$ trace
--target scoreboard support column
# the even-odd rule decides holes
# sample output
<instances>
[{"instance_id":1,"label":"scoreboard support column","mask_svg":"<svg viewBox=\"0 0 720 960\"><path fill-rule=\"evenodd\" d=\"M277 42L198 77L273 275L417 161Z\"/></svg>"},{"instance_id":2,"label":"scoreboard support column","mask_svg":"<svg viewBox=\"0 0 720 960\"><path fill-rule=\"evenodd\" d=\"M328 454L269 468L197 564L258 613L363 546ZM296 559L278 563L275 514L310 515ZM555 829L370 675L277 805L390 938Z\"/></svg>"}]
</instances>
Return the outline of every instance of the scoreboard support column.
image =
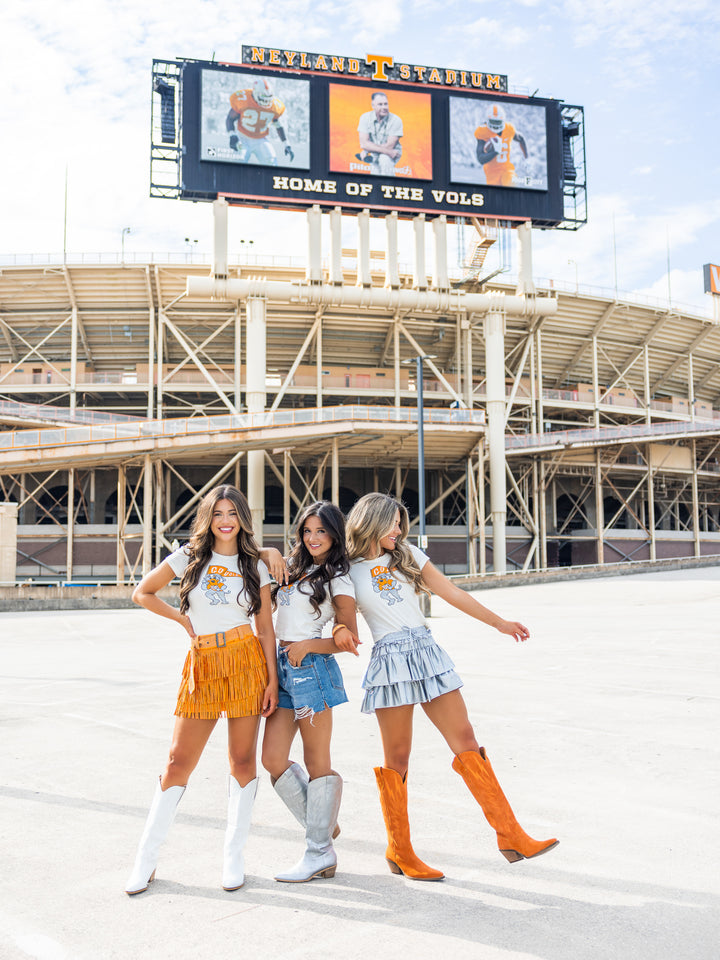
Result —
<instances>
[{"instance_id":1,"label":"scoreboard support column","mask_svg":"<svg viewBox=\"0 0 720 960\"><path fill-rule=\"evenodd\" d=\"M265 299L260 297L249 297L246 303L247 328L246 335L247 378L246 399L248 413L263 413L266 405L266 347L267 303ZM247 496L252 516L254 532L257 540L262 546L265 498L265 454L263 450L252 450L247 453Z\"/></svg>"},{"instance_id":2,"label":"scoreboard support column","mask_svg":"<svg viewBox=\"0 0 720 960\"><path fill-rule=\"evenodd\" d=\"M487 434L489 458L491 519L492 525L493 573L503 575L506 571L506 470L505 447L505 353L504 349L505 313L491 312L485 316L484 327L486 370L488 427Z\"/></svg>"}]
</instances>

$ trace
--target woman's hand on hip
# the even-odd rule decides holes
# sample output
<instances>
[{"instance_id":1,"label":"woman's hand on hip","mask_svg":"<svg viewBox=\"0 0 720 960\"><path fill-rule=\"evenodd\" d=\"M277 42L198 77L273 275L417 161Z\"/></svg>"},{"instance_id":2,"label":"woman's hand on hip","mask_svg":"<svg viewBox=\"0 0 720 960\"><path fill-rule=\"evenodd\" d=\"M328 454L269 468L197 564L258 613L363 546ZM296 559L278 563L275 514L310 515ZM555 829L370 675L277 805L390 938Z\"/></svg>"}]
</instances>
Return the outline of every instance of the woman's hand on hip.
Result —
<instances>
[{"instance_id":1,"label":"woman's hand on hip","mask_svg":"<svg viewBox=\"0 0 720 960\"><path fill-rule=\"evenodd\" d=\"M294 668L300 667L304 658L309 651L307 650L308 645L306 641L297 641L292 643L286 648L288 661Z\"/></svg>"}]
</instances>

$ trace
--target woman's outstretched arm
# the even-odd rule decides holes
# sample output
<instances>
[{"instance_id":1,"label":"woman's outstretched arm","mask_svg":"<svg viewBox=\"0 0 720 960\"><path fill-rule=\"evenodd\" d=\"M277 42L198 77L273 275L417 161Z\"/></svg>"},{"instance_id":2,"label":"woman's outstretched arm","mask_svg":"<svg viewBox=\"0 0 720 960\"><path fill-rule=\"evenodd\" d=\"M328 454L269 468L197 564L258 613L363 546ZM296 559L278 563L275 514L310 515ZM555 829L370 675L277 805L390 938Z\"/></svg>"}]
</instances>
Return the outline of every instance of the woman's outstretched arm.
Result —
<instances>
[{"instance_id":1,"label":"woman's outstretched arm","mask_svg":"<svg viewBox=\"0 0 720 960\"><path fill-rule=\"evenodd\" d=\"M513 637L517 641L524 641L529 638L529 630L521 623L504 619L481 604L468 593L454 584L432 564L429 560L422 569L422 578L427 587L434 593L456 608L477 620L490 626L502 633Z\"/></svg>"}]
</instances>

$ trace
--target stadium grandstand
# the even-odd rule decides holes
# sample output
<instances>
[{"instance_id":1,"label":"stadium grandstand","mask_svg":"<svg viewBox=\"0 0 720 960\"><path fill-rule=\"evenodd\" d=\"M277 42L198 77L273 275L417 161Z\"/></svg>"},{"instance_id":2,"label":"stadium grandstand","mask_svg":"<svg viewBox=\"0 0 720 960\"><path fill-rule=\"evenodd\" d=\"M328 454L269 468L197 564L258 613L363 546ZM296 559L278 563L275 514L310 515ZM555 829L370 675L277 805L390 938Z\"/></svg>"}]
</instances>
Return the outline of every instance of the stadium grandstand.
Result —
<instances>
[{"instance_id":1,"label":"stadium grandstand","mask_svg":"<svg viewBox=\"0 0 720 960\"><path fill-rule=\"evenodd\" d=\"M345 510L362 494L378 489L400 496L418 521L417 356L424 368L423 411L427 533L431 557L446 573L457 574L710 555L720 552L720 329L714 321L669 304L539 280L522 290L528 308L504 314L501 304L519 291L506 274L480 281L484 250L495 240L489 232L475 241L465 267L449 274L444 294L416 309L401 295L434 282L403 266L391 284L384 252L343 250L339 261L310 277L306 263L280 258L230 260L226 278L251 282L244 295L224 300L202 292L209 265L196 255L159 257L5 258L0 270L0 496L6 516L17 517L16 580L131 583L185 537L199 496L225 479L251 489L254 517L265 542L283 547L299 509L312 498L331 498ZM505 478L503 510L491 501L486 315L465 308L458 294L486 293L502 323L504 398L502 404ZM257 341L256 303L261 303L261 344ZM359 290L350 301L332 290ZM312 292L330 290L322 303Z\"/></svg>"}]
</instances>

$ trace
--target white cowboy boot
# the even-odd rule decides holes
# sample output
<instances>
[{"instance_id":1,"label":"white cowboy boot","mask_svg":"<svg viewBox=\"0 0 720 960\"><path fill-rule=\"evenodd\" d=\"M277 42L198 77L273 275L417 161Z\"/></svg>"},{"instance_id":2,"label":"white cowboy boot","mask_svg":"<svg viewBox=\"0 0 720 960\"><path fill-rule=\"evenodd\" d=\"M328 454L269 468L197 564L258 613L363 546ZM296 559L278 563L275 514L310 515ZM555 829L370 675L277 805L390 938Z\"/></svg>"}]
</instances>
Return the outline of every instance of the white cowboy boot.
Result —
<instances>
[{"instance_id":1,"label":"white cowboy boot","mask_svg":"<svg viewBox=\"0 0 720 960\"><path fill-rule=\"evenodd\" d=\"M131 896L145 891L154 878L160 848L175 818L178 804L186 788L182 786L172 786L163 792L160 782L158 782L139 845L133 869L124 891Z\"/></svg>"},{"instance_id":2,"label":"white cowboy boot","mask_svg":"<svg viewBox=\"0 0 720 960\"><path fill-rule=\"evenodd\" d=\"M274 789L301 826L306 829L307 789L309 778L307 772L299 763L293 762L273 784ZM332 835L333 840L341 833L339 824L335 824Z\"/></svg>"},{"instance_id":3,"label":"white cowboy boot","mask_svg":"<svg viewBox=\"0 0 720 960\"><path fill-rule=\"evenodd\" d=\"M305 882L317 878L330 878L335 875L337 859L332 843L333 828L336 823L342 794L342 778L336 774L309 781L307 788L307 801L306 850L302 860L286 873L277 875L275 879L282 882Z\"/></svg>"},{"instance_id":4,"label":"white cowboy boot","mask_svg":"<svg viewBox=\"0 0 720 960\"><path fill-rule=\"evenodd\" d=\"M298 822L304 829L306 826L307 788L309 778L303 767L294 761L273 783L274 789Z\"/></svg>"},{"instance_id":5,"label":"white cowboy boot","mask_svg":"<svg viewBox=\"0 0 720 960\"><path fill-rule=\"evenodd\" d=\"M248 783L245 787L241 787L235 777L230 774L228 782L228 802L227 825L224 844L224 858L222 880L223 889L230 892L239 889L244 883L244 848L249 832L252 809L257 791L258 781L257 777Z\"/></svg>"}]
</instances>

